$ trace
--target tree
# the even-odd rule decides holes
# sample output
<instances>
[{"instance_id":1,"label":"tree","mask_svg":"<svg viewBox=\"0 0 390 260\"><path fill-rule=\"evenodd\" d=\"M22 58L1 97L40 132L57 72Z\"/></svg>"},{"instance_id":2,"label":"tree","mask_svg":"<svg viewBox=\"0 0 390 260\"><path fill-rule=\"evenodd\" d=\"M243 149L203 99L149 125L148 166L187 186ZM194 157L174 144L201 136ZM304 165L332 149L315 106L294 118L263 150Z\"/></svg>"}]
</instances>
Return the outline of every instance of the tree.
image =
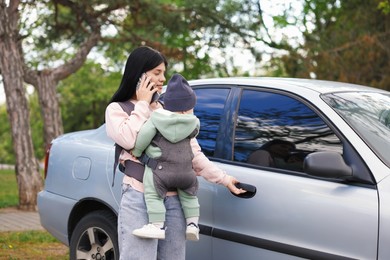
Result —
<instances>
[{"instance_id":1,"label":"tree","mask_svg":"<svg viewBox=\"0 0 390 260\"><path fill-rule=\"evenodd\" d=\"M59 104L57 96L56 87L60 81L66 78L79 69L83 64L88 53L97 42L100 37L99 32L93 32L87 40L83 43L78 52L73 58L57 68L47 69L41 71L33 70L27 67L24 68L24 81L33 85L38 92L39 102L41 108L41 112L44 124L44 142L46 146L56 137L63 133L63 127Z\"/></svg>"},{"instance_id":2,"label":"tree","mask_svg":"<svg viewBox=\"0 0 390 260\"><path fill-rule=\"evenodd\" d=\"M50 36L45 39L41 39L37 47L43 49L50 48L48 45L50 40L62 39L67 36L69 37L68 41L71 41L75 50L73 55L62 56L58 54L54 56L64 58L63 64L53 67L46 67L43 69L36 69L26 63L24 65L24 81L34 86L37 91L39 103L41 108L41 113L44 124L44 142L46 146L56 137L63 133L63 127L59 103L56 88L59 82L78 70L84 63L87 56L93 47L97 44L100 39L100 27L106 20L98 21L99 16L95 13L91 14L87 13L86 2L81 7L69 1L57 1L60 3L64 3L69 7L69 11L76 17L70 17L69 13L60 9L57 5L53 14L49 12L47 19L57 19L71 18L82 21L77 28L74 23L70 28L68 23L65 28L65 31L71 29L72 31L70 35L66 34L57 37L63 30L57 28L63 24L54 24L47 22L43 25L48 33L52 27L56 30L50 34L55 34L55 36ZM79 38L80 31L83 31L85 37ZM112 10L103 10L103 14ZM72 35L74 39L70 39Z\"/></svg>"},{"instance_id":3,"label":"tree","mask_svg":"<svg viewBox=\"0 0 390 260\"><path fill-rule=\"evenodd\" d=\"M378 9L382 10L383 13L387 15L390 14L390 2L387 0L382 0L384 1L380 1L378 5Z\"/></svg>"},{"instance_id":4,"label":"tree","mask_svg":"<svg viewBox=\"0 0 390 260\"><path fill-rule=\"evenodd\" d=\"M109 2L97 0L88 1L53 0L46 3L47 12L42 13L34 24L43 24L38 28L46 32L37 41L36 50L42 50L38 59L28 61L29 66L25 66L25 81L36 86L41 106L45 129L45 143L48 144L53 138L62 133L62 123L59 116L56 88L60 80L66 78L73 72L79 69L89 51L94 45L116 63L123 60L131 49L142 44L147 44L160 50L174 63L181 64L185 74L189 79L217 71L212 66L210 57L207 53L209 48L214 47L223 49L231 43L236 44L241 41L250 48L250 40L257 35L256 30L259 21L257 17L258 11L251 1L238 2L234 1L208 1L204 0L188 1L122 1L118 0ZM53 51L52 47L54 42L64 42L72 46ZM113 34L99 35L101 28L110 28ZM68 53L70 48L79 51L71 58L61 53ZM219 71L217 75L229 75L225 64ZM59 60L65 61L63 65L53 68L49 68L49 64L54 64ZM237 18L234 25L231 21L233 17Z\"/></svg>"},{"instance_id":5,"label":"tree","mask_svg":"<svg viewBox=\"0 0 390 260\"><path fill-rule=\"evenodd\" d=\"M62 133L62 124L56 90L56 86L60 80L65 78L82 66L83 63L92 47L96 45L100 37L100 27L93 16L83 20L91 27L90 32L87 37L80 46L74 56L62 65L50 69L36 70L30 69L25 62L21 37L19 29L20 24L19 15L20 1L15 0L10 2L8 7L4 0L0 2L1 11L0 30L1 39L0 42L1 64L0 68L4 81L4 85L7 105L7 109L10 119L16 159L16 172L19 190L19 208L33 210L36 208L36 196L42 187L42 181L39 173L38 164L35 156L32 142L28 107L25 90L23 84L23 79L28 83L33 84L37 91L41 108L44 125L44 136L46 145L54 138ZM68 1L63 1L71 6L76 14L80 16L84 15L83 9L77 9L75 5Z\"/></svg>"},{"instance_id":6,"label":"tree","mask_svg":"<svg viewBox=\"0 0 390 260\"><path fill-rule=\"evenodd\" d=\"M36 93L32 93L34 94L28 96L28 102L30 113L30 123L32 140L35 153L37 158L44 158L45 152L43 141L43 123L40 114L40 110ZM7 108L5 104L1 104L0 107L0 163L15 165L15 158L13 149L12 134L9 117L7 112Z\"/></svg>"},{"instance_id":7,"label":"tree","mask_svg":"<svg viewBox=\"0 0 390 260\"><path fill-rule=\"evenodd\" d=\"M56 92L56 87L60 81L66 78L81 67L91 49L95 46L103 53L115 62L122 61L134 47L145 44L153 47L161 51L174 63L180 62L186 74L189 78L215 71L210 65L210 59L206 49L212 47L225 48L229 42L236 43L240 41L247 43L253 38L257 22L257 11L254 5L249 1L240 2L232 1L211 1L204 0L188 1L154 1L142 0L134 1L116 0L107 2L99 0L87 1L55 0L35 1L35 5L44 4L43 11L30 27L45 32L33 42L35 46L34 51L40 51L38 58L26 60L24 68L24 80L35 87L37 91L44 121L44 137L46 146L54 138L62 133L62 125ZM109 29L115 33L102 36L100 31ZM238 18L233 27L231 22L232 16ZM32 34L31 29L26 29L27 36ZM53 48L55 43L60 43L61 47ZM60 62L61 66L51 66ZM201 58L199 52L205 53ZM30 28L26 24L23 28Z\"/></svg>"},{"instance_id":8,"label":"tree","mask_svg":"<svg viewBox=\"0 0 390 260\"><path fill-rule=\"evenodd\" d=\"M130 1L120 0L107 1L97 0L86 1L56 0L25 1L10 0L8 5L4 0L0 0L1 5L0 30L0 52L1 56L0 69L3 78L14 143L20 199L20 208L34 208L36 203L36 194L42 187L31 139L28 110L23 81L33 85L37 93L44 125L44 141L47 145L51 140L63 132L56 87L60 81L68 77L83 65L89 52L93 47L109 56L116 63L122 61L135 46L146 44L160 50L172 61L177 61L189 76L213 72L209 51L213 47L223 50L221 60L228 51L228 45L242 44L256 53L251 44L259 38L261 22L258 17L260 9L249 0L245 1L226 0L222 1L194 0L159 1L139 0ZM27 19L19 20L19 14L31 13L37 10L42 10L29 25ZM229 75L229 71L222 65L219 73ZM112 29L115 33L102 35L108 29Z\"/></svg>"},{"instance_id":9,"label":"tree","mask_svg":"<svg viewBox=\"0 0 390 260\"><path fill-rule=\"evenodd\" d=\"M19 17L18 7L19 1L15 0L10 2L9 6L6 5L5 0L0 0L0 70L3 77L3 83L6 96L7 111L11 125L13 147L16 157L16 164L15 168L19 192L19 208L29 210L35 210L36 206L36 196L42 187L42 181L39 171L38 163L35 157L31 136L31 132L29 124L29 110L23 83L23 58L20 52Z\"/></svg>"},{"instance_id":10,"label":"tree","mask_svg":"<svg viewBox=\"0 0 390 260\"><path fill-rule=\"evenodd\" d=\"M97 64L90 60L88 60L80 70L61 82L58 87L58 91L61 97L60 99L62 115L64 122L64 131L67 132L96 128L100 126L104 123L105 109L108 103L108 101L116 90L121 79L121 72L108 72L103 70L100 64Z\"/></svg>"},{"instance_id":11,"label":"tree","mask_svg":"<svg viewBox=\"0 0 390 260\"><path fill-rule=\"evenodd\" d=\"M289 76L306 78L314 76L319 79L324 79L356 83L375 87L390 90L390 16L385 1L376 0L370 1L358 0L326 1L318 0L312 1L304 0L303 13L300 21L303 27L304 42L298 49L292 50L281 59Z\"/></svg>"}]
</instances>

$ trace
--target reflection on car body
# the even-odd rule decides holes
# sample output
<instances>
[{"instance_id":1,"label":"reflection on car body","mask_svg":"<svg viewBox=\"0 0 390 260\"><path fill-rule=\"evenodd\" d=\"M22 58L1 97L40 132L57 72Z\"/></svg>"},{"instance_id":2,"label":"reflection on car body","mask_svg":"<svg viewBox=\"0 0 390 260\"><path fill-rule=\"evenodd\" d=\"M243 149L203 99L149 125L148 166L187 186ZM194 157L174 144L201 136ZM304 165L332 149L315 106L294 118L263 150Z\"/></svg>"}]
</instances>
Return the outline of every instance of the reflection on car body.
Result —
<instances>
[{"instance_id":1,"label":"reflection on car body","mask_svg":"<svg viewBox=\"0 0 390 260\"><path fill-rule=\"evenodd\" d=\"M262 145L259 149L252 152L247 159L247 163L252 164L263 166L285 169L300 171L303 171L303 162L306 155L300 151L296 150L296 147L294 143L287 141L278 139L274 139L269 141Z\"/></svg>"},{"instance_id":2,"label":"reflection on car body","mask_svg":"<svg viewBox=\"0 0 390 260\"><path fill-rule=\"evenodd\" d=\"M201 236L199 242L187 242L187 259L352 259L390 259L390 216L387 212L390 204L390 157L388 151L390 144L390 128L386 126L390 109L390 92L357 85L325 81L281 78L222 78L189 81L197 95L195 113L201 122L201 130L197 138L205 154L221 168L243 182L255 185L254 197L244 198L234 196L224 188L199 178L199 191ZM104 246L106 259L117 259L116 218L120 196L121 173L116 174L114 187L111 187L114 150L113 142L105 135L104 125L98 129L66 134L54 140L48 154L49 158L45 188L39 195L38 204L42 225L52 234L69 246L73 258L82 259L81 255L93 255L97 245ZM251 157L273 140L283 140L293 145L285 147L285 156L276 163L270 154L269 165L255 163ZM75 164L83 160L77 158L87 158L90 162L89 175L79 172L84 168ZM78 169L80 178L74 178L74 169Z\"/></svg>"},{"instance_id":3,"label":"reflection on car body","mask_svg":"<svg viewBox=\"0 0 390 260\"><path fill-rule=\"evenodd\" d=\"M379 117L379 121L386 126L390 128L390 110L384 110L380 112Z\"/></svg>"}]
</instances>

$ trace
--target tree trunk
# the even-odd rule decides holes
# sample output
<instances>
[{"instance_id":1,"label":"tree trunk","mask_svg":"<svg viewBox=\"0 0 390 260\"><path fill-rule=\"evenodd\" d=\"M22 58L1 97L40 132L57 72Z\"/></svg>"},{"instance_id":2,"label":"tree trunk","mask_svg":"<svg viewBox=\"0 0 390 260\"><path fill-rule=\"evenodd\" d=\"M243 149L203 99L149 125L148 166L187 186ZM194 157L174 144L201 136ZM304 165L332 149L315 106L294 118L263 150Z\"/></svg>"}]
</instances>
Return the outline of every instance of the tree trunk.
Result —
<instances>
[{"instance_id":1,"label":"tree trunk","mask_svg":"<svg viewBox=\"0 0 390 260\"><path fill-rule=\"evenodd\" d=\"M64 64L56 68L42 70L42 71L31 70L26 66L24 66L24 78L25 82L32 84L38 93L41 112L44 124L44 141L46 147L55 138L63 133L63 127L59 101L57 95L56 88L59 81L66 78L77 71L84 63L89 52L97 43L101 37L99 29L95 30L86 39L72 59L71 59Z\"/></svg>"},{"instance_id":2,"label":"tree trunk","mask_svg":"<svg viewBox=\"0 0 390 260\"><path fill-rule=\"evenodd\" d=\"M39 102L41 110L41 115L43 119L44 125L44 142L46 146L51 143L52 140L57 137L63 133L63 127L59 103L56 91L57 82L54 80L53 73L47 73L43 72L39 73L38 79L38 83L35 88L36 88L38 92Z\"/></svg>"},{"instance_id":3,"label":"tree trunk","mask_svg":"<svg viewBox=\"0 0 390 260\"><path fill-rule=\"evenodd\" d=\"M19 192L19 208L26 210L36 210L37 200L37 194L42 188L42 179L39 170L38 162L35 156L31 135L28 102L27 102L25 90L23 84L23 63L21 53L20 54L18 28L19 18L18 9L19 1L10 1L8 8L4 0L0 0L0 66L6 98L7 110L10 122L12 134L13 144L16 160L16 164L15 168Z\"/></svg>"}]
</instances>

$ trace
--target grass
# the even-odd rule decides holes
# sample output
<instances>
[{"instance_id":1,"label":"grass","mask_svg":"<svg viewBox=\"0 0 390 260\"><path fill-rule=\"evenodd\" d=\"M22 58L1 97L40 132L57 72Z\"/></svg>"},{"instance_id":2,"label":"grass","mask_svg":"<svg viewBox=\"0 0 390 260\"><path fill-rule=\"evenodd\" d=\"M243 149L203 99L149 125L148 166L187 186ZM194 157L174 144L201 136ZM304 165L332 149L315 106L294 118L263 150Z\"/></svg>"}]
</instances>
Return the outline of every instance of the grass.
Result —
<instances>
[{"instance_id":1,"label":"grass","mask_svg":"<svg viewBox=\"0 0 390 260\"><path fill-rule=\"evenodd\" d=\"M46 231L25 231L23 232L0 232L0 259L9 260L23 260L27 259L32 260L60 260L69 259L69 249ZM15 172L12 170L0 170L0 208L17 207L19 198Z\"/></svg>"},{"instance_id":2,"label":"grass","mask_svg":"<svg viewBox=\"0 0 390 260\"><path fill-rule=\"evenodd\" d=\"M15 172L14 170L0 170L0 208L14 207L18 205L19 198L18 194L18 190Z\"/></svg>"},{"instance_id":3,"label":"grass","mask_svg":"<svg viewBox=\"0 0 390 260\"><path fill-rule=\"evenodd\" d=\"M69 259L69 252L67 247L61 243L48 233L45 231L27 231L23 232L4 232L0 233L0 259L17 260L33 259L41 260L45 259L48 260L52 260L56 259L61 260Z\"/></svg>"}]
</instances>

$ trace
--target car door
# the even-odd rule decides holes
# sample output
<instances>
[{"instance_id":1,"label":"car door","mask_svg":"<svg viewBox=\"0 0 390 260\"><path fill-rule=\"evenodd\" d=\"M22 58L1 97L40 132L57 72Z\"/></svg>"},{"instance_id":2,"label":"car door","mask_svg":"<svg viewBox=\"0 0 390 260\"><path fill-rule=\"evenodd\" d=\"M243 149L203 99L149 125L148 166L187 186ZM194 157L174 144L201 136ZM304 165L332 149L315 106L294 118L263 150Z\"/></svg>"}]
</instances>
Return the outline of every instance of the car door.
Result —
<instances>
[{"instance_id":1,"label":"car door","mask_svg":"<svg viewBox=\"0 0 390 260\"><path fill-rule=\"evenodd\" d=\"M217 140L221 126L221 123L224 122L223 116L225 115L226 104L231 94L230 88L221 86L208 86L201 89L201 91L195 90L197 97L197 104L195 109L195 113L201 120L200 132L197 137L197 139L202 148L202 152L207 156L211 158L215 157L217 145ZM209 228L214 226L213 206L214 208L213 199L217 191L217 185L211 183L200 177L198 177L199 183L199 190L197 195L199 199L201 207L200 209L201 213L200 219L201 229L201 235L200 240L195 242L189 240L187 243L186 260L197 259L209 259L212 254L212 236L204 234L210 232Z\"/></svg>"},{"instance_id":2,"label":"car door","mask_svg":"<svg viewBox=\"0 0 390 260\"><path fill-rule=\"evenodd\" d=\"M223 186L209 186L209 194L213 195L212 207L213 219L204 223L204 236L211 237L211 253L207 259L292 259L296 258L317 259L375 259L377 254L378 204L376 186L365 183L350 183L337 180L331 180L312 177L304 173L302 165L304 157L308 154L317 151L334 151L354 160L348 163L362 166L357 170L367 171L359 156L350 153L356 153L336 128L312 104L291 94L260 89L231 88L230 92L237 100L231 99L230 106L238 105L237 112L230 116L224 115L223 131L223 135L232 133L232 138L217 138L218 142L215 150L223 153L214 153L214 159L219 167L243 182L257 186L257 194L252 198L245 199L233 196ZM250 161L251 154L258 150L266 151L267 144L276 140L283 140L293 144L283 159L272 156L265 160ZM200 199L201 216L204 212L201 205L211 203ZM269 166L255 162L273 161ZM289 162L293 154L295 159ZM233 129L225 129L230 125Z\"/></svg>"}]
</instances>

